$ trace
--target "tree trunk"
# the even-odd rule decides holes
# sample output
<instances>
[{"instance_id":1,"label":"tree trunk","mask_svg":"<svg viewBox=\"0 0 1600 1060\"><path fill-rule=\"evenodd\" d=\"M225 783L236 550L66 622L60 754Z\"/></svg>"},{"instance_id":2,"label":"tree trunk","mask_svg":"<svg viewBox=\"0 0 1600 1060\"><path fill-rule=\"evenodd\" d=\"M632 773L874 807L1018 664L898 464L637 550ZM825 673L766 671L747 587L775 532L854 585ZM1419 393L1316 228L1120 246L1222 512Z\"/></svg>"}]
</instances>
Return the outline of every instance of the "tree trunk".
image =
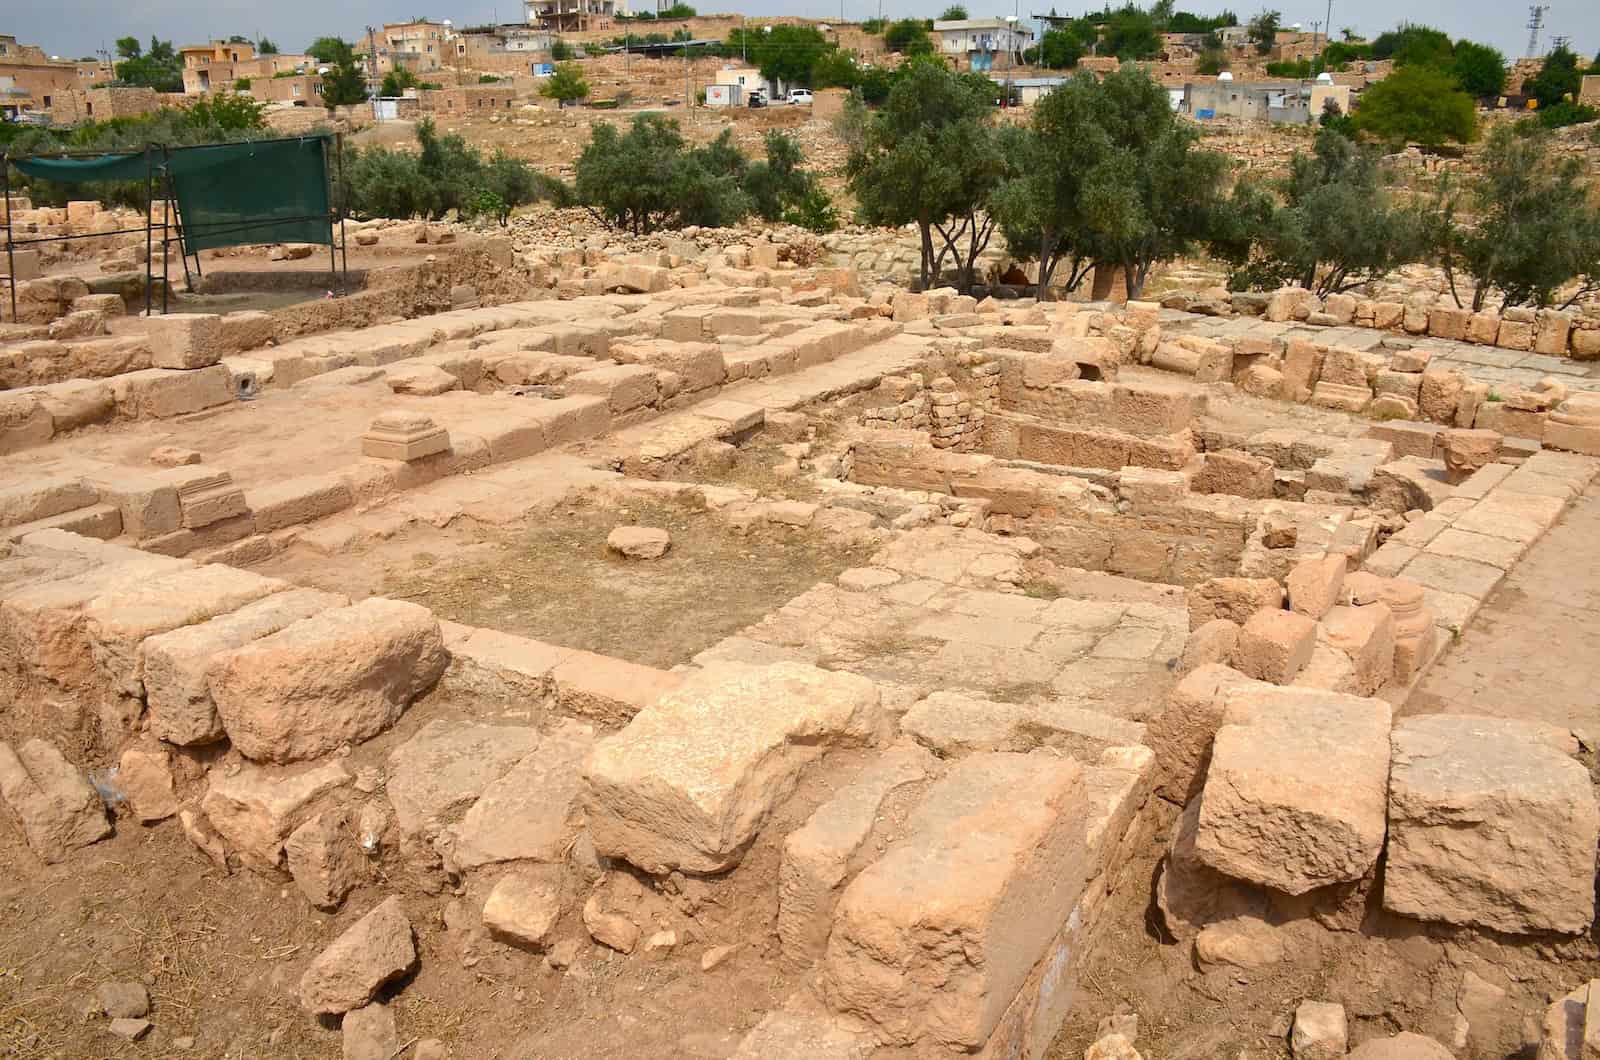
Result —
<instances>
[{"instance_id":1,"label":"tree trunk","mask_svg":"<svg viewBox=\"0 0 1600 1060\"><path fill-rule=\"evenodd\" d=\"M931 222L918 220L921 237L921 264L920 275L922 290L926 291L930 289L932 261L933 257L932 226Z\"/></svg>"}]
</instances>

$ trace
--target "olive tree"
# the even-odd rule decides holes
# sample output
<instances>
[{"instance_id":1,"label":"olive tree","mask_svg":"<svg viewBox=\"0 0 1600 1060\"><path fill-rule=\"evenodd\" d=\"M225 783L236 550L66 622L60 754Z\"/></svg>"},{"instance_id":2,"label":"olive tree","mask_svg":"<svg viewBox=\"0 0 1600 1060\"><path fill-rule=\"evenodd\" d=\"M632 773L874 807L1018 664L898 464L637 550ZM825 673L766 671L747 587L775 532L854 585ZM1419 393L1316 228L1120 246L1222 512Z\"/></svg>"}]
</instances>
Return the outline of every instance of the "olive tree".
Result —
<instances>
[{"instance_id":1,"label":"olive tree","mask_svg":"<svg viewBox=\"0 0 1600 1060\"><path fill-rule=\"evenodd\" d=\"M946 257L952 257L963 282L969 282L976 261L987 246L996 222L987 210L990 194L1007 174L1010 165L990 118L995 86L982 76L955 73L934 60L913 60L878 113L872 116L847 162L847 174L863 223L894 226L914 223L920 232L920 278L924 289L938 284Z\"/></svg>"}]
</instances>

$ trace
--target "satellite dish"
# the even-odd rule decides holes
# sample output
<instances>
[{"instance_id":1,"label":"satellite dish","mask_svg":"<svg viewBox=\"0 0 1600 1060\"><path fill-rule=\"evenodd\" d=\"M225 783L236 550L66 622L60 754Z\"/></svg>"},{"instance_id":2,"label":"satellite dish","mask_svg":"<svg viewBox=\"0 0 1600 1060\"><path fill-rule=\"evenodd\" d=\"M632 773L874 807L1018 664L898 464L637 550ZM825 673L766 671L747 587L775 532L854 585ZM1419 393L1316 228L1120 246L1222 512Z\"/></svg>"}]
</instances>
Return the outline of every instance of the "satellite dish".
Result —
<instances>
[{"instance_id":1,"label":"satellite dish","mask_svg":"<svg viewBox=\"0 0 1600 1060\"><path fill-rule=\"evenodd\" d=\"M1233 74L1228 71L1223 71L1218 74L1218 81L1223 81L1230 82L1234 80Z\"/></svg>"},{"instance_id":2,"label":"satellite dish","mask_svg":"<svg viewBox=\"0 0 1600 1060\"><path fill-rule=\"evenodd\" d=\"M1333 84L1333 79L1330 73L1324 72L1317 75L1316 81L1321 84Z\"/></svg>"}]
</instances>

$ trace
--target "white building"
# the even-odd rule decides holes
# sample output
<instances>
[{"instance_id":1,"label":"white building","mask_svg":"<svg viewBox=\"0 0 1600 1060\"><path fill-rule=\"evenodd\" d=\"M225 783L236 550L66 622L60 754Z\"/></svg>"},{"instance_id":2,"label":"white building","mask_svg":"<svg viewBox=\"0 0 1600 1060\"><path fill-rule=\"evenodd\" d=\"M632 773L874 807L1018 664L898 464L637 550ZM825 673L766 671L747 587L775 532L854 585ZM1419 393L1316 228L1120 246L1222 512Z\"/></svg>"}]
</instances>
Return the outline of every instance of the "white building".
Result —
<instances>
[{"instance_id":1,"label":"white building","mask_svg":"<svg viewBox=\"0 0 1600 1060\"><path fill-rule=\"evenodd\" d=\"M940 55L956 60L958 66L977 71L987 71L993 69L997 55L1003 68L1007 52L1018 58L1033 41L1033 34L1018 22L1000 18L941 20L933 22Z\"/></svg>"}]
</instances>

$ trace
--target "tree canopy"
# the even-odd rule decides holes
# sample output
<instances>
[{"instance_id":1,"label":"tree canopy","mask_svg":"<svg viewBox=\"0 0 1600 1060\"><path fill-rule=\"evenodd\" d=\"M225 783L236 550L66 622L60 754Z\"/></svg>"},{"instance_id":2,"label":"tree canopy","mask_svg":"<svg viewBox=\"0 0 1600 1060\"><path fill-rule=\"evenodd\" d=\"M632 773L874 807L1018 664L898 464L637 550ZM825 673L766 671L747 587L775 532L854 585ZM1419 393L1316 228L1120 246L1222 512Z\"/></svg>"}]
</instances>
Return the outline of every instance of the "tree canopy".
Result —
<instances>
[{"instance_id":1,"label":"tree canopy","mask_svg":"<svg viewBox=\"0 0 1600 1060\"><path fill-rule=\"evenodd\" d=\"M886 47L891 51L912 55L933 53L933 46L926 27L919 19L904 19L896 22L889 26L884 35Z\"/></svg>"},{"instance_id":2,"label":"tree canopy","mask_svg":"<svg viewBox=\"0 0 1600 1060\"><path fill-rule=\"evenodd\" d=\"M1101 35L1100 53L1114 55L1121 60L1134 60L1151 58L1159 54L1162 44L1159 28L1151 15L1130 3L1114 11L1104 25Z\"/></svg>"},{"instance_id":3,"label":"tree canopy","mask_svg":"<svg viewBox=\"0 0 1600 1060\"><path fill-rule=\"evenodd\" d=\"M1076 66L1093 42L1095 35L1091 26L1087 41L1077 22L1069 22L1044 31L1037 49L1037 64L1050 69L1070 69Z\"/></svg>"},{"instance_id":4,"label":"tree canopy","mask_svg":"<svg viewBox=\"0 0 1600 1060\"><path fill-rule=\"evenodd\" d=\"M944 21L967 20L969 16L967 9L963 6L959 4L952 4L943 11L939 18Z\"/></svg>"},{"instance_id":5,"label":"tree canopy","mask_svg":"<svg viewBox=\"0 0 1600 1060\"><path fill-rule=\"evenodd\" d=\"M590 88L580 66L574 62L564 62L557 65L551 75L543 81L539 88L539 93L543 96L563 103L584 98L589 94Z\"/></svg>"},{"instance_id":6,"label":"tree canopy","mask_svg":"<svg viewBox=\"0 0 1600 1060\"><path fill-rule=\"evenodd\" d=\"M1550 305L1558 289L1577 275L1586 279L1567 304L1584 293L1600 289L1600 211L1588 205L1581 161L1573 157L1558 158L1551 154L1548 133L1527 134L1503 125L1489 135L1478 172L1463 188L1455 185L1448 175L1441 176L1432 208L1430 231L1435 259L1443 269L1455 294L1457 272L1469 274L1476 283L1470 306L1476 311L1483 308L1492 290L1501 294L1501 308L1514 305ZM1463 211L1475 219L1471 226L1458 222Z\"/></svg>"},{"instance_id":7,"label":"tree canopy","mask_svg":"<svg viewBox=\"0 0 1600 1060\"><path fill-rule=\"evenodd\" d=\"M1395 30L1384 33L1374 40L1372 46L1373 57L1377 59L1392 59L1397 65L1426 64L1442 67L1450 66L1453 53L1452 39L1444 32L1422 24L1402 23Z\"/></svg>"},{"instance_id":8,"label":"tree canopy","mask_svg":"<svg viewBox=\"0 0 1600 1060\"><path fill-rule=\"evenodd\" d=\"M316 59L319 63L332 64L338 60L340 47L350 47L341 38L325 36L316 39L306 48L304 54Z\"/></svg>"},{"instance_id":9,"label":"tree canopy","mask_svg":"<svg viewBox=\"0 0 1600 1060\"><path fill-rule=\"evenodd\" d=\"M1232 287L1276 287L1291 282L1325 295L1348 290L1420 257L1420 240L1415 214L1391 203L1375 149L1358 145L1330 127L1319 130L1310 153L1297 153L1291 161L1290 176L1274 186L1242 180L1235 190L1213 239L1212 252L1233 264Z\"/></svg>"},{"instance_id":10,"label":"tree canopy","mask_svg":"<svg viewBox=\"0 0 1600 1060\"><path fill-rule=\"evenodd\" d=\"M1451 71L1463 90L1476 98L1489 99L1499 96L1505 87L1506 73L1504 56L1495 48L1466 40L1456 42L1451 67Z\"/></svg>"},{"instance_id":11,"label":"tree canopy","mask_svg":"<svg viewBox=\"0 0 1600 1060\"><path fill-rule=\"evenodd\" d=\"M935 60L909 62L905 75L894 84L883 107L872 116L846 163L850 186L857 199L859 216L865 223L889 225L917 224L921 238L920 278L925 287L937 284L945 257L954 252L958 270L967 271L990 239L994 222L982 214L989 193L1005 174L1008 165L989 120L994 92L994 83L979 75L957 74ZM936 231L942 244L933 243Z\"/></svg>"},{"instance_id":12,"label":"tree canopy","mask_svg":"<svg viewBox=\"0 0 1600 1060\"><path fill-rule=\"evenodd\" d=\"M331 109L337 106L358 103L367 98L365 69L354 57L352 46L343 40L332 38L333 46L327 49L332 58L326 60L329 68L322 81L322 101L327 108Z\"/></svg>"},{"instance_id":13,"label":"tree canopy","mask_svg":"<svg viewBox=\"0 0 1600 1060\"><path fill-rule=\"evenodd\" d=\"M123 61L114 64L114 72L117 80L127 85L148 87L160 92L183 92L183 87L181 58L170 41L163 41L152 35L148 52L143 50L137 38L125 37L117 40L116 49Z\"/></svg>"},{"instance_id":14,"label":"tree canopy","mask_svg":"<svg viewBox=\"0 0 1600 1060\"><path fill-rule=\"evenodd\" d=\"M1219 153L1198 150L1199 131L1173 114L1165 89L1131 66L1107 75L1103 81L1080 74L1035 105L1026 135L1015 147L1022 158L994 196L994 206L1009 248L1020 257L1039 261L1041 297L1055 277L1059 262L1071 262L1064 286L1071 290L1093 264L1123 269L1130 296L1138 296L1154 263L1175 257L1211 235L1227 162Z\"/></svg>"},{"instance_id":15,"label":"tree canopy","mask_svg":"<svg viewBox=\"0 0 1600 1060\"><path fill-rule=\"evenodd\" d=\"M1452 75L1429 65L1412 64L1401 67L1366 91L1354 116L1357 129L1386 142L1436 146L1448 141L1467 143L1476 139L1478 134L1476 111L1472 98L1459 88Z\"/></svg>"},{"instance_id":16,"label":"tree canopy","mask_svg":"<svg viewBox=\"0 0 1600 1060\"><path fill-rule=\"evenodd\" d=\"M764 79L781 81L786 84L810 84L812 71L819 59L835 47L814 26L774 25L769 32L749 35L748 59L759 68Z\"/></svg>"},{"instance_id":17,"label":"tree canopy","mask_svg":"<svg viewBox=\"0 0 1600 1060\"><path fill-rule=\"evenodd\" d=\"M1248 38L1255 43L1258 53L1264 55L1269 53L1275 45L1276 37L1281 21L1281 14L1278 10L1264 9L1251 19L1247 27Z\"/></svg>"}]
</instances>

